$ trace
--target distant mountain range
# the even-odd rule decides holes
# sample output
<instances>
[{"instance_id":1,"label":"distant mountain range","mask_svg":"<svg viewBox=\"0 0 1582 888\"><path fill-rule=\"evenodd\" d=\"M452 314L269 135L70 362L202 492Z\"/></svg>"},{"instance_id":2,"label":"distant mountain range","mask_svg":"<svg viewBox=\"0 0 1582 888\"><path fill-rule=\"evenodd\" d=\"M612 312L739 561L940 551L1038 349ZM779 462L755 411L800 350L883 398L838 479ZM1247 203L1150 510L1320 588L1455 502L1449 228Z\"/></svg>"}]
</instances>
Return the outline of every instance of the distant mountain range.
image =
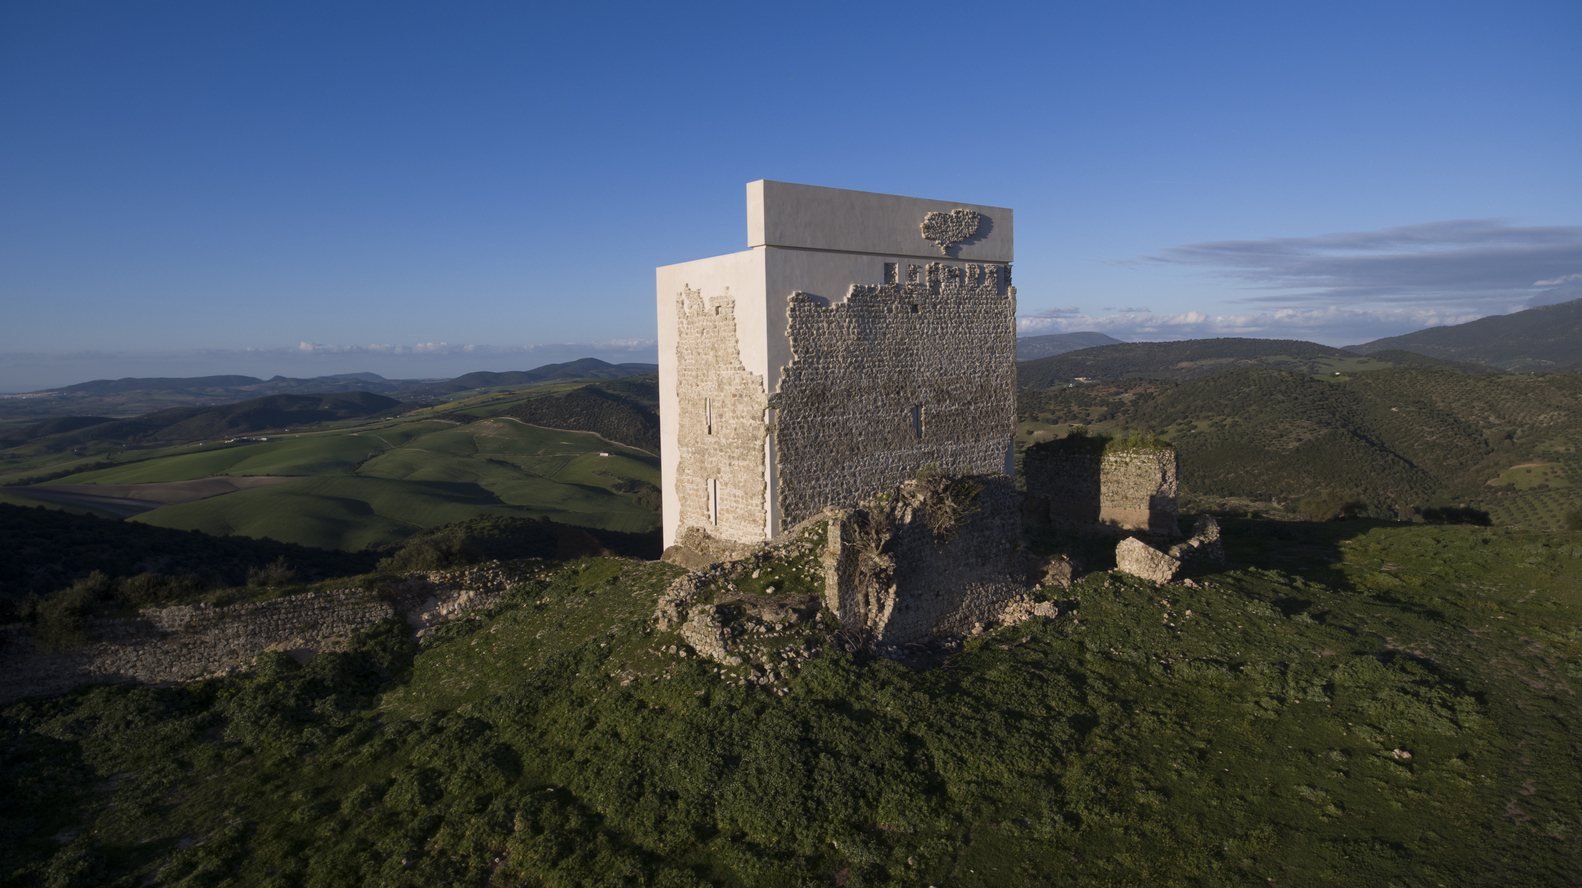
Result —
<instances>
[{"instance_id":1,"label":"distant mountain range","mask_svg":"<svg viewBox=\"0 0 1582 888\"><path fill-rule=\"evenodd\" d=\"M210 439L223 440L265 430L277 430L343 419L372 417L403 406L400 401L381 395L360 391L354 392L296 395L271 395L228 405L171 408L128 419L97 416L74 416L47 420L0 436L0 447L11 447L33 442L46 451L59 452L92 442L148 446Z\"/></svg>"},{"instance_id":2,"label":"distant mountain range","mask_svg":"<svg viewBox=\"0 0 1582 888\"><path fill-rule=\"evenodd\" d=\"M308 378L275 377L268 380L239 375L180 378L129 378L93 381L37 392L0 396L0 420L20 421L83 414L129 416L156 412L176 406L199 407L226 405L272 395L315 395L356 392L398 396L408 402L440 402L459 392L483 388L519 386L572 379L616 379L657 373L657 365L636 363L612 364L592 357L546 365L525 371L471 373L449 380L391 380L370 372Z\"/></svg>"},{"instance_id":3,"label":"distant mountain range","mask_svg":"<svg viewBox=\"0 0 1582 888\"><path fill-rule=\"evenodd\" d=\"M470 390L497 387L513 387L558 380L585 379L617 379L658 373L658 365L642 363L611 364L595 358L585 358L570 362L546 365L527 371L495 372L474 372L453 379L415 387L405 390L408 397L443 395Z\"/></svg>"},{"instance_id":4,"label":"distant mountain range","mask_svg":"<svg viewBox=\"0 0 1582 888\"><path fill-rule=\"evenodd\" d=\"M1018 337L1016 343L1017 361L1026 361L1063 354L1068 352L1100 346L1123 343L1123 341L1099 332L1074 332L1068 333Z\"/></svg>"},{"instance_id":5,"label":"distant mountain range","mask_svg":"<svg viewBox=\"0 0 1582 888\"><path fill-rule=\"evenodd\" d=\"M1532 308L1506 315L1491 316L1460 325L1434 327L1399 336L1385 338L1347 348L1358 353L1371 354L1390 349L1407 351L1442 359L1483 364L1518 371L1573 369L1582 362L1582 298L1567 302Z\"/></svg>"}]
</instances>

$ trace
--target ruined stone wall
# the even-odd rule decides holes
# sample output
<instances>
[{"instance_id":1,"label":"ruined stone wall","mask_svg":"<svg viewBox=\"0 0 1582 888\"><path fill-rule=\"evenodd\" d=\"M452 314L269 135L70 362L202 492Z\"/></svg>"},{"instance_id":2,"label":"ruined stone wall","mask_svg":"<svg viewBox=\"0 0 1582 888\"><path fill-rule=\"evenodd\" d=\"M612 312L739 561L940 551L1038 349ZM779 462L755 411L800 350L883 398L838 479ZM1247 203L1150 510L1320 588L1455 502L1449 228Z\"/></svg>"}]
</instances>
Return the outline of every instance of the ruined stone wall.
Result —
<instances>
[{"instance_id":1,"label":"ruined stone wall","mask_svg":"<svg viewBox=\"0 0 1582 888\"><path fill-rule=\"evenodd\" d=\"M760 540L766 537L766 507L765 456L767 396L762 376L747 371L740 358L734 300L728 292L706 302L701 292L687 289L677 299L678 328L676 373L678 442L681 454L675 481L675 494L680 505L680 528L697 527L726 540Z\"/></svg>"},{"instance_id":2,"label":"ruined stone wall","mask_svg":"<svg viewBox=\"0 0 1582 888\"><path fill-rule=\"evenodd\" d=\"M275 649L306 654L336 648L352 635L383 620L401 616L422 638L435 623L498 603L517 575L501 566L487 566L458 571L411 574L384 595L358 588L290 595L268 601L225 606L200 605L142 609L135 618L95 618L87 624L89 644L77 649L54 653L36 647L29 624L0 625L0 703L31 696L57 694L84 684L164 684L232 673L247 668L259 653Z\"/></svg>"},{"instance_id":3,"label":"ruined stone wall","mask_svg":"<svg viewBox=\"0 0 1582 888\"><path fill-rule=\"evenodd\" d=\"M1177 504L1179 488L1177 476L1177 457L1173 448L1122 450L1105 454L1101 464L1100 485L1101 496L1099 520L1101 524L1171 536L1179 535Z\"/></svg>"},{"instance_id":4,"label":"ruined stone wall","mask_svg":"<svg viewBox=\"0 0 1582 888\"><path fill-rule=\"evenodd\" d=\"M1171 447L1103 450L1103 438L1063 442L1064 446L1035 446L1027 451L1023 464L1027 495L1047 501L1048 518L1052 523L1082 526L1100 525L1167 535L1177 535L1177 497L1179 492L1177 456Z\"/></svg>"},{"instance_id":5,"label":"ruined stone wall","mask_svg":"<svg viewBox=\"0 0 1582 888\"><path fill-rule=\"evenodd\" d=\"M1023 474L1028 495L1046 500L1048 520L1056 525L1096 526L1100 519L1102 496L1100 485L1102 452L1097 448L1083 449L1064 449L1036 446L1026 452L1023 462Z\"/></svg>"},{"instance_id":6,"label":"ruined stone wall","mask_svg":"<svg viewBox=\"0 0 1582 888\"><path fill-rule=\"evenodd\" d=\"M790 298L787 329L794 357L783 373L778 392L771 397L781 527L791 526L829 506L851 505L890 487L930 464L951 475L1004 472L1015 425L1015 295L1004 266L931 264L909 267L904 279L877 285L854 285L845 303L833 304L799 293Z\"/></svg>"},{"instance_id":7,"label":"ruined stone wall","mask_svg":"<svg viewBox=\"0 0 1582 888\"><path fill-rule=\"evenodd\" d=\"M1001 620L1007 604L1030 589L1028 557L1022 551L1017 492L1007 476L960 479L978 489L948 533L940 534L928 511L940 507L940 499L960 495L912 482L888 502L868 501L859 509L839 510L831 520L825 556L825 603L849 631L868 636L881 649L938 636L965 635Z\"/></svg>"}]
</instances>

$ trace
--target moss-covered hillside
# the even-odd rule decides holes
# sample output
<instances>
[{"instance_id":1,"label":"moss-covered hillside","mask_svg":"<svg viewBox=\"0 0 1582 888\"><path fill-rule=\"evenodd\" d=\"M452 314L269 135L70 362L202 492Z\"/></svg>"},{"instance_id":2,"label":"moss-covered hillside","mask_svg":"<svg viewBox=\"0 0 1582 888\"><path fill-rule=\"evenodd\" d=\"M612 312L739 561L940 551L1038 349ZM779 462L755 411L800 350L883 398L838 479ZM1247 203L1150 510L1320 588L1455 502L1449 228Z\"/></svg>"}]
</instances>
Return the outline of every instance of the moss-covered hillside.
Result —
<instances>
[{"instance_id":1,"label":"moss-covered hillside","mask_svg":"<svg viewBox=\"0 0 1582 888\"><path fill-rule=\"evenodd\" d=\"M804 659L773 689L742 682L740 670L668 652L679 637L654 631L653 605L679 569L617 558L575 561L525 584L492 613L448 625L419 648L394 624L366 634L349 652L320 654L300 666L285 656L261 657L255 676L163 688L97 688L8 706L0 719L0 872L17 885L1364 885L1569 885L1582 870L1582 774L1576 766L1582 674L1582 564L1564 537L1493 529L1352 522L1317 524L1226 521L1232 566L1168 588L1098 573L1059 593L1063 613L974 638L935 669L834 653Z\"/></svg>"}]
</instances>

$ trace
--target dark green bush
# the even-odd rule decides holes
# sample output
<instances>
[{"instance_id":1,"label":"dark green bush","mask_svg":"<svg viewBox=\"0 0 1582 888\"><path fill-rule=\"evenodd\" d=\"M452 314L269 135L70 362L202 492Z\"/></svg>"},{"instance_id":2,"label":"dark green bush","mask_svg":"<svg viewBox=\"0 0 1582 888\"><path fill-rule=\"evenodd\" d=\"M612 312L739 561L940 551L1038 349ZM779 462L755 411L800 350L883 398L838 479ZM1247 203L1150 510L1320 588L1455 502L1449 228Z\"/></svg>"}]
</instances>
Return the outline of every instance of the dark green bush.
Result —
<instances>
[{"instance_id":1,"label":"dark green bush","mask_svg":"<svg viewBox=\"0 0 1582 888\"><path fill-rule=\"evenodd\" d=\"M100 571L93 571L90 575L38 602L35 613L38 643L47 650L62 651L82 646L86 641L86 619L98 610L111 591L112 585L109 577Z\"/></svg>"},{"instance_id":2,"label":"dark green bush","mask_svg":"<svg viewBox=\"0 0 1582 888\"><path fill-rule=\"evenodd\" d=\"M1422 516L1425 522L1433 524L1465 524L1479 526L1491 526L1490 514L1486 511L1468 507L1453 507L1447 506L1426 508L1422 512Z\"/></svg>"},{"instance_id":3,"label":"dark green bush","mask_svg":"<svg viewBox=\"0 0 1582 888\"><path fill-rule=\"evenodd\" d=\"M248 572L248 586L274 587L288 585L296 581L297 573L288 563L282 555L274 561L265 565L250 568Z\"/></svg>"}]
</instances>

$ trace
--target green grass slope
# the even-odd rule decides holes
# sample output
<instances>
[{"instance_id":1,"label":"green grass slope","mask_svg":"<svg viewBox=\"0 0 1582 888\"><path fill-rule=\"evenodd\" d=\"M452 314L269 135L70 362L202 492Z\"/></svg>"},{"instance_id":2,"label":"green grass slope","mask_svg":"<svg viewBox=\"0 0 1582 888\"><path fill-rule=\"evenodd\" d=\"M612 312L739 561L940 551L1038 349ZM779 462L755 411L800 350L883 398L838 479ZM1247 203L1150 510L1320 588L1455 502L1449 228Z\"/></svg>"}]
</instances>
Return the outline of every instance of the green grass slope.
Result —
<instances>
[{"instance_id":1,"label":"green grass slope","mask_svg":"<svg viewBox=\"0 0 1582 888\"><path fill-rule=\"evenodd\" d=\"M377 436L352 434L326 434L284 438L260 443L192 451L164 458L145 460L121 466L70 475L49 483L72 484L132 484L190 480L217 475L311 475L348 473L363 462L389 448Z\"/></svg>"},{"instance_id":2,"label":"green grass slope","mask_svg":"<svg viewBox=\"0 0 1582 888\"><path fill-rule=\"evenodd\" d=\"M652 457L601 441L595 435L535 428L509 419L488 419L463 425L436 421L347 430L189 454L70 476L54 483L139 483L186 480L214 475L303 475L302 479L156 509L131 520L160 527L272 539L308 546L348 550L389 544L418 530L486 515L548 518L561 523L629 533L651 532L659 524L656 512L616 488L624 478L657 484L658 473Z\"/></svg>"},{"instance_id":3,"label":"green grass slope","mask_svg":"<svg viewBox=\"0 0 1582 888\"><path fill-rule=\"evenodd\" d=\"M1582 869L1582 789L1575 685L1582 676L1582 565L1559 536L1357 522L1316 525L1233 521L1225 527L1235 565L1182 587L1093 574L1071 589L1061 618L1020 624L973 640L941 667L924 671L834 653L808 660L774 691L740 684L740 671L665 652L679 637L654 634L648 614L676 568L604 558L536 570L492 613L446 625L419 649L392 623L301 666L281 654L261 657L255 675L165 688L99 687L0 711L0 786L28 804L0 806L0 868L15 884L820 886L1565 885Z\"/></svg>"},{"instance_id":4,"label":"green grass slope","mask_svg":"<svg viewBox=\"0 0 1582 888\"><path fill-rule=\"evenodd\" d=\"M305 395L273 395L221 406L172 408L125 420L98 422L63 431L51 431L62 423L56 419L19 431L19 440L0 442L12 445L24 440L34 448L55 453L96 444L153 446L211 439L221 440L268 430L276 430L381 414L399 406L400 402L380 395L360 391L345 393Z\"/></svg>"}]
</instances>

